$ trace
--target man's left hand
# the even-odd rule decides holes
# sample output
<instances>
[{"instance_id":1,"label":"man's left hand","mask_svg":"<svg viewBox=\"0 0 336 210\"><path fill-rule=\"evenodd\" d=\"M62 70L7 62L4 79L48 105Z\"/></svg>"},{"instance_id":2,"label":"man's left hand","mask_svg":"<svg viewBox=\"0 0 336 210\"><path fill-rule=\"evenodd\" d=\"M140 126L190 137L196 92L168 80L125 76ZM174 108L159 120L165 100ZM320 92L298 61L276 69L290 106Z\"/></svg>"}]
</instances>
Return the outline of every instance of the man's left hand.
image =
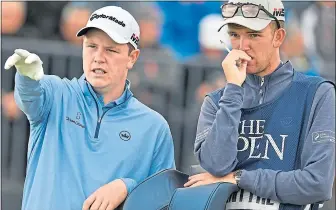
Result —
<instances>
[{"instance_id":1,"label":"man's left hand","mask_svg":"<svg viewBox=\"0 0 336 210\"><path fill-rule=\"evenodd\" d=\"M117 179L103 186L98 189L86 199L83 205L82 209L85 210L113 210L119 206L125 199L127 195L127 189L125 184L121 179Z\"/></svg>"},{"instance_id":2,"label":"man's left hand","mask_svg":"<svg viewBox=\"0 0 336 210\"><path fill-rule=\"evenodd\" d=\"M236 184L236 181L234 177L234 173L232 172L223 177L216 177L212 175L209 173L203 173L191 176L187 179L189 180L188 182L184 184L184 187L194 187L211 184L221 182L226 182Z\"/></svg>"}]
</instances>

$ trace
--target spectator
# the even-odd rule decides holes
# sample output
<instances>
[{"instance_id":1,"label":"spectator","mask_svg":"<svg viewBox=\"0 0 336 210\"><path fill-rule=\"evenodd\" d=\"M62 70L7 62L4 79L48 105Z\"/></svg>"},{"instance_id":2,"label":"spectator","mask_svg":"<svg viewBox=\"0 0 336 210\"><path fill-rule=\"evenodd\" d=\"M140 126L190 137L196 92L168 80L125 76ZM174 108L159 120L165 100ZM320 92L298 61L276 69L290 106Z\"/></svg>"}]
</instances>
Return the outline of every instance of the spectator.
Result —
<instances>
[{"instance_id":1,"label":"spectator","mask_svg":"<svg viewBox=\"0 0 336 210\"><path fill-rule=\"evenodd\" d=\"M1 2L1 34L7 35L16 36L18 32L24 24L26 19L27 7L26 2ZM19 119L21 115L21 112L17 106L14 100L13 91L3 87L4 86L2 83L2 96L1 100L2 114L11 121ZM6 79L10 79L6 77L9 75L5 75Z\"/></svg>"},{"instance_id":2,"label":"spectator","mask_svg":"<svg viewBox=\"0 0 336 210\"><path fill-rule=\"evenodd\" d=\"M71 5L77 7L85 7L91 10L92 11L96 10L102 7L109 6L118 6L123 8L129 11L136 9L136 5L138 4L134 2L120 1L70 1Z\"/></svg>"},{"instance_id":3,"label":"spectator","mask_svg":"<svg viewBox=\"0 0 336 210\"><path fill-rule=\"evenodd\" d=\"M285 8L287 8L286 13L290 10L295 12L296 13L298 18L300 19L302 12L314 3L313 1L284 1L283 3Z\"/></svg>"},{"instance_id":4,"label":"spectator","mask_svg":"<svg viewBox=\"0 0 336 210\"><path fill-rule=\"evenodd\" d=\"M197 90L191 93L194 98L192 99L188 99L189 105L193 105L193 107L196 103L198 112L201 105L206 94L216 89L224 87L225 81L224 75L221 66L221 64L227 53L224 46L230 46L228 35L225 30L218 31L223 21L222 15L215 14L211 14L206 16L200 21L199 28L199 32L198 39L200 46L201 52L194 56L188 59L185 63L189 69L189 73L190 77L194 77L195 79L192 78L193 84L188 84L191 91ZM198 83L196 77L200 77L203 73L204 77ZM221 41L225 42L225 45L220 42Z\"/></svg>"},{"instance_id":5,"label":"spectator","mask_svg":"<svg viewBox=\"0 0 336 210\"><path fill-rule=\"evenodd\" d=\"M286 30L286 38L281 48L281 56L283 60L291 60L292 64L296 71L298 71L308 75L316 76L319 74L318 69L316 57L311 54L307 53L304 48L304 36L301 31L299 25L300 27L299 21L297 15L295 11L291 9L287 9L285 14L288 21L288 24L285 26Z\"/></svg>"},{"instance_id":6,"label":"spectator","mask_svg":"<svg viewBox=\"0 0 336 210\"><path fill-rule=\"evenodd\" d=\"M26 37L30 37L51 40L57 40L61 39L60 35L59 26L60 17L62 9L67 2L63 2L53 1L51 2L29 1L26 2L27 8L27 18L25 23L18 33L18 36Z\"/></svg>"},{"instance_id":7,"label":"spectator","mask_svg":"<svg viewBox=\"0 0 336 210\"><path fill-rule=\"evenodd\" d=\"M78 45L82 45L82 38L78 37L75 36L77 32L78 31L86 25L87 21L89 18L92 11L87 7L85 5L81 5L69 3L63 8L62 12L60 24L60 29L63 39L73 44Z\"/></svg>"},{"instance_id":8,"label":"spectator","mask_svg":"<svg viewBox=\"0 0 336 210\"><path fill-rule=\"evenodd\" d=\"M302 31L304 31L304 40L305 50L312 56L317 56L318 62L319 74L323 77L330 80L335 81L335 6L336 2L330 2L318 1L313 4L303 12L302 17Z\"/></svg>"},{"instance_id":9,"label":"spectator","mask_svg":"<svg viewBox=\"0 0 336 210\"><path fill-rule=\"evenodd\" d=\"M139 21L139 25L142 30L141 31L140 38L141 42L140 43L140 47L143 49L148 48L159 49L163 49L159 42L160 36L161 36L162 22L162 18L160 14L157 6L152 2L141 2L139 3L134 3L132 12L133 10L134 15Z\"/></svg>"},{"instance_id":10,"label":"spectator","mask_svg":"<svg viewBox=\"0 0 336 210\"><path fill-rule=\"evenodd\" d=\"M14 92L12 91L10 92L2 92L2 98L1 102L3 115L11 121L14 121L20 119L22 115L22 112L18 107L15 102L14 97Z\"/></svg>"},{"instance_id":11,"label":"spectator","mask_svg":"<svg viewBox=\"0 0 336 210\"><path fill-rule=\"evenodd\" d=\"M26 5L27 7L26 2L2 2L1 5L1 33L7 35L14 35L18 32L25 22L26 18L26 14L27 10Z\"/></svg>"},{"instance_id":12,"label":"spectator","mask_svg":"<svg viewBox=\"0 0 336 210\"><path fill-rule=\"evenodd\" d=\"M227 43L228 41L227 33L222 29L219 33L218 30L223 23L223 19L221 15L211 14L204 17L200 22L198 39L200 46L201 52L187 60L185 63L188 70L188 82L186 86L186 117L187 115L184 135L183 138L183 158L181 166L181 171L189 171L189 167L198 163L193 153L193 146L200 109L205 96L209 93L217 89L225 87L225 78L221 66L221 64L226 54L224 46L220 41L221 40Z\"/></svg>"},{"instance_id":13,"label":"spectator","mask_svg":"<svg viewBox=\"0 0 336 210\"><path fill-rule=\"evenodd\" d=\"M153 107L156 104L165 103L164 92L177 91L180 86L178 84L182 83L180 75L181 73L178 64L171 51L160 44L159 40L161 35L162 23L162 17L156 4L152 2L133 2L131 11L134 15L134 17L138 20L140 29L141 31L139 43L142 55L132 71L129 72L129 77L132 82L132 86L134 87L134 94L138 96L146 105L151 105L154 109L163 111L164 106ZM156 89L155 93L153 93L152 88Z\"/></svg>"}]
</instances>

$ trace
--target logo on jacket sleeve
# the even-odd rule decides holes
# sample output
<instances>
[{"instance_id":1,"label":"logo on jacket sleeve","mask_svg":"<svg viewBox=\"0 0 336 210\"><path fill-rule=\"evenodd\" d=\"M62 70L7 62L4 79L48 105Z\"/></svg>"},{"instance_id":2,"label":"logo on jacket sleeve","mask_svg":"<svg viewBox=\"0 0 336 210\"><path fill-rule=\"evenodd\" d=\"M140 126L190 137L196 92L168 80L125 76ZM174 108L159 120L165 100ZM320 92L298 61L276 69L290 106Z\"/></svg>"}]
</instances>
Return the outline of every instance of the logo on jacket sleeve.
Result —
<instances>
[{"instance_id":1,"label":"logo on jacket sleeve","mask_svg":"<svg viewBox=\"0 0 336 210\"><path fill-rule=\"evenodd\" d=\"M122 140L127 141L129 141L131 138L131 136L129 132L127 131L121 131L119 134L119 136Z\"/></svg>"},{"instance_id":2,"label":"logo on jacket sleeve","mask_svg":"<svg viewBox=\"0 0 336 210\"><path fill-rule=\"evenodd\" d=\"M313 143L320 143L327 142L331 142L335 143L335 134L334 132L329 130L324 130L326 131L321 131L313 132L312 135L313 139Z\"/></svg>"}]
</instances>

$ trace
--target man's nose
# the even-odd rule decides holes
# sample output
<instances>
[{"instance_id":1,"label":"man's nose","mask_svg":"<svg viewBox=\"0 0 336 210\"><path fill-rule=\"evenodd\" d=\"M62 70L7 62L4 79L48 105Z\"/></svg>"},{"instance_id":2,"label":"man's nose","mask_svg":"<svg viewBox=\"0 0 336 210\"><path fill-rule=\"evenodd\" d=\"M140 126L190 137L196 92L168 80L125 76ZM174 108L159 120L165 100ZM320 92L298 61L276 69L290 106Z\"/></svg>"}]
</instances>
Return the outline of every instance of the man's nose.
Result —
<instances>
[{"instance_id":1,"label":"man's nose","mask_svg":"<svg viewBox=\"0 0 336 210\"><path fill-rule=\"evenodd\" d=\"M249 40L245 37L242 36L240 37L239 50L245 51L249 50L250 46L249 48Z\"/></svg>"},{"instance_id":2,"label":"man's nose","mask_svg":"<svg viewBox=\"0 0 336 210\"><path fill-rule=\"evenodd\" d=\"M97 50L95 53L94 62L97 63L102 63L106 60L104 58L103 51L102 50Z\"/></svg>"}]
</instances>

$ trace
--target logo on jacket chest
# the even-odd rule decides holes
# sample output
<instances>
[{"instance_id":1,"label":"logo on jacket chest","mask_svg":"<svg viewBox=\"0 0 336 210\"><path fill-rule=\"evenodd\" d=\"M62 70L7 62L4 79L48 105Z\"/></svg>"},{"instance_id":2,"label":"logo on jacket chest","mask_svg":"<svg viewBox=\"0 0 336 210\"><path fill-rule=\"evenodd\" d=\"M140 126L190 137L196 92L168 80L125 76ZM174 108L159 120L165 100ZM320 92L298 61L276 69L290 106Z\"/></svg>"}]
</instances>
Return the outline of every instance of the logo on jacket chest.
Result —
<instances>
[{"instance_id":1,"label":"logo on jacket chest","mask_svg":"<svg viewBox=\"0 0 336 210\"><path fill-rule=\"evenodd\" d=\"M131 134L127 131L121 131L119 134L120 139L124 140L125 141L129 141L131 138Z\"/></svg>"},{"instance_id":2,"label":"logo on jacket chest","mask_svg":"<svg viewBox=\"0 0 336 210\"><path fill-rule=\"evenodd\" d=\"M66 116L66 120L69 122L74 124L82 128L85 128L85 126L80 122L82 114L79 112L77 112L74 118L73 118Z\"/></svg>"},{"instance_id":3,"label":"logo on jacket chest","mask_svg":"<svg viewBox=\"0 0 336 210\"><path fill-rule=\"evenodd\" d=\"M274 150L275 153L280 160L283 160L286 142L288 135L282 135L274 137L270 134L264 133L265 120L244 120L240 122L239 128L238 147L238 152L248 153L247 159L270 159L269 154L270 150Z\"/></svg>"}]
</instances>

